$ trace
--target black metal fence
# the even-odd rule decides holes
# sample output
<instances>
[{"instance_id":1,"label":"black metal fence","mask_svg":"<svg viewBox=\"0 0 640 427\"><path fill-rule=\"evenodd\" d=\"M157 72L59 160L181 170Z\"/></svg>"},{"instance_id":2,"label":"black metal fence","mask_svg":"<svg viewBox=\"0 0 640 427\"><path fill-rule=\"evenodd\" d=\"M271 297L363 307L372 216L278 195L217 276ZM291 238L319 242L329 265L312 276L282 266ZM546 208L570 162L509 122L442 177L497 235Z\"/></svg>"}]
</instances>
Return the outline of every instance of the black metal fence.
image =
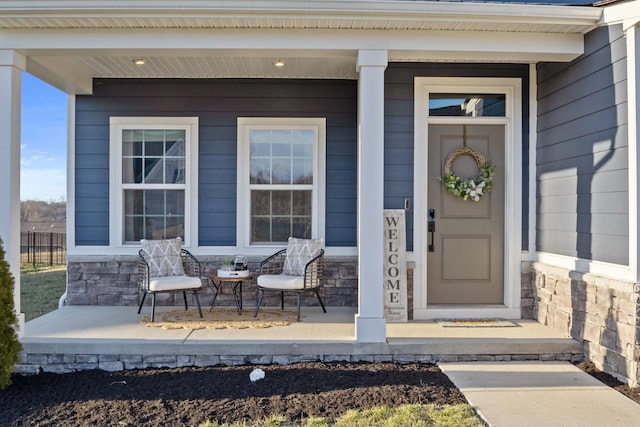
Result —
<instances>
[{"instance_id":1,"label":"black metal fence","mask_svg":"<svg viewBox=\"0 0 640 427\"><path fill-rule=\"evenodd\" d=\"M21 232L21 263L32 263L34 266L39 265L60 265L66 264L66 234L62 233L48 232Z\"/></svg>"}]
</instances>

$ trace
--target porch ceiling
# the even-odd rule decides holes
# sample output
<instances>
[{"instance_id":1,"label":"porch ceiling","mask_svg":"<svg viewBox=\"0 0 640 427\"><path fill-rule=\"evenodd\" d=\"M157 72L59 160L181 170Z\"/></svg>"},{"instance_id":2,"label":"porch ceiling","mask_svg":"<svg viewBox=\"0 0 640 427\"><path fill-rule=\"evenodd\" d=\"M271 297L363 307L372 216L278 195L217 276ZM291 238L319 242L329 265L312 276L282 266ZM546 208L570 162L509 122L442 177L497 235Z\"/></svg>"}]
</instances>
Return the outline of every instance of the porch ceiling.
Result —
<instances>
[{"instance_id":1,"label":"porch ceiling","mask_svg":"<svg viewBox=\"0 0 640 427\"><path fill-rule=\"evenodd\" d=\"M568 7L515 4L470 3L464 2L347 0L321 1L299 0L278 1L262 0L245 1L159 0L61 0L21 1L3 0L0 4L0 49L14 49L27 57L27 71L69 93L90 93L92 78L318 78L357 79L356 58L359 49L386 49L391 61L535 62L541 60L569 60L576 56L575 40L598 25L602 9L587 7ZM131 60L140 57L146 60L145 66L136 66ZM273 65L276 59L284 60L285 67L277 68ZM483 53L483 47L491 47L491 54Z\"/></svg>"}]
</instances>

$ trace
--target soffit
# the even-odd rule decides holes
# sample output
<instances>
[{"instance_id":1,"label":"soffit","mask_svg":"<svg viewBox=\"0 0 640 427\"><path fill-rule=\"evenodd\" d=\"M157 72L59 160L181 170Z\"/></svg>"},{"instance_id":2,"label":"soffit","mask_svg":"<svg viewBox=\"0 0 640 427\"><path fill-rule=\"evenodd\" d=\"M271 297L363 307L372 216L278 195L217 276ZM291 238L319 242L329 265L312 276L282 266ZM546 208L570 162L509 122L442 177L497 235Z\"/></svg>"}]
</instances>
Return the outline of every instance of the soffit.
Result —
<instances>
[{"instance_id":1,"label":"soffit","mask_svg":"<svg viewBox=\"0 0 640 427\"><path fill-rule=\"evenodd\" d=\"M90 93L92 78L222 78L226 77L269 78L322 78L357 79L356 61L358 49L388 49L390 61L506 62L535 62L541 60L569 60L577 55L575 39L570 48L553 51L567 37L580 36L596 27L601 15L599 8L455 2L330 0L324 1L292 0L200 1L194 0L172 1L153 0L123 1L62 0L24 1L2 0L0 4L0 41L5 34L8 42L0 43L0 49L15 49L27 57L27 71L69 93ZM209 49L199 38L191 37L198 45L174 43L170 49L164 48L172 42L159 36L151 42L135 44L141 32L170 35L197 32L220 32L223 38L234 38L235 31L243 33L253 32L254 39L237 48ZM255 35L264 31L287 33L289 38L309 41L317 34L324 39L329 35L338 35L330 45L283 49L283 44L265 42ZM481 51L496 44L489 41L479 44L483 37L492 41L530 39L526 46L514 40L508 54L494 51L489 56ZM455 34L465 34L470 48L460 50L443 48ZM438 49L427 41L416 47L410 39L426 40L425 34L442 34ZM358 35L357 41L345 45L339 38L346 32ZM134 32L135 36L118 45L113 36ZM134 57L144 57L147 63L140 68L132 63ZM67 45L57 45L57 34L67 34ZM272 63L277 59L285 60L286 67L275 68ZM404 33L394 47L388 47L399 33ZM546 39L539 50L534 42L541 37Z\"/></svg>"}]
</instances>

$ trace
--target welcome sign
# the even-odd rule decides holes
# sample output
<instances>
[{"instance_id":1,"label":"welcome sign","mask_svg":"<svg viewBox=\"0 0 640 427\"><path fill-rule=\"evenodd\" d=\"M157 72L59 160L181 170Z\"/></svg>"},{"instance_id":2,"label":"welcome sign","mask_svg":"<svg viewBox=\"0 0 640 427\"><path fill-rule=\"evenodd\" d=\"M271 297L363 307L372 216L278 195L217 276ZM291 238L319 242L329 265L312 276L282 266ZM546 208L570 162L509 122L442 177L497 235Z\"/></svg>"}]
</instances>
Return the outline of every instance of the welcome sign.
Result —
<instances>
[{"instance_id":1,"label":"welcome sign","mask_svg":"<svg viewBox=\"0 0 640 427\"><path fill-rule=\"evenodd\" d=\"M394 323L408 322L407 291L406 235L405 216L405 210L397 209L399 210L384 210L384 217L384 313L386 321Z\"/></svg>"}]
</instances>

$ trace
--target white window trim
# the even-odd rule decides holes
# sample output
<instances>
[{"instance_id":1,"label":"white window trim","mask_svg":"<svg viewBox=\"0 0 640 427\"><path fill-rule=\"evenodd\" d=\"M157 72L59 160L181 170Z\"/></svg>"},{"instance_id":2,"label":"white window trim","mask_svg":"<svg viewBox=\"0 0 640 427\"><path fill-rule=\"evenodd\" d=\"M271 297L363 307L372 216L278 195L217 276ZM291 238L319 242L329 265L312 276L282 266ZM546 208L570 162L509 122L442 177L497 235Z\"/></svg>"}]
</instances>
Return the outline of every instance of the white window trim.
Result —
<instances>
[{"instance_id":1,"label":"white window trim","mask_svg":"<svg viewBox=\"0 0 640 427\"><path fill-rule=\"evenodd\" d=\"M184 246L189 247L197 245L197 234L198 224L197 220L198 184L198 117L110 117L110 198L109 207L110 247L132 247L134 243L124 243L124 217L122 171L122 129L163 129L172 128L185 130L185 165L186 169L185 180L185 227Z\"/></svg>"},{"instance_id":2,"label":"white window trim","mask_svg":"<svg viewBox=\"0 0 640 427\"><path fill-rule=\"evenodd\" d=\"M326 118L249 118L239 117L237 121L237 154L237 212L236 235L238 247L248 254L257 253L263 253L265 248L281 247L283 244L276 244L250 245L250 204L249 167L249 157L248 132L254 128L285 129L313 129L316 133L316 140L314 146L313 173L314 175L312 217L312 238L324 237L325 231L325 209L326 199L325 195L326 177Z\"/></svg>"}]
</instances>

